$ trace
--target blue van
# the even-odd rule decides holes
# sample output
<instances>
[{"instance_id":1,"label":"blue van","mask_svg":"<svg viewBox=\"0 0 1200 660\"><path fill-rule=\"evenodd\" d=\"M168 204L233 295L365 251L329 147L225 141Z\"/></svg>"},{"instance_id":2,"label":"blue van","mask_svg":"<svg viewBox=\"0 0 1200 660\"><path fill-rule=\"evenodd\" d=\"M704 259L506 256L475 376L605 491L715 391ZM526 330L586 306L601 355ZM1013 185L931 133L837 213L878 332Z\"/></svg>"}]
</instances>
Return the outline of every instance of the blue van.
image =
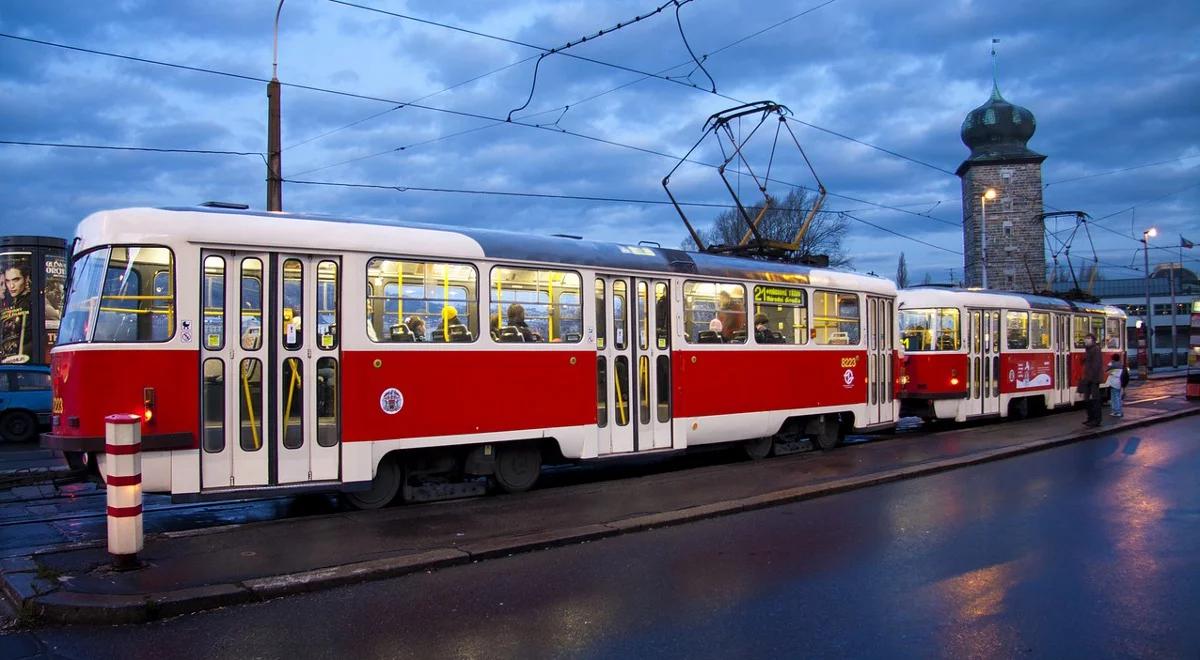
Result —
<instances>
[{"instance_id":1,"label":"blue van","mask_svg":"<svg viewBox=\"0 0 1200 660\"><path fill-rule=\"evenodd\" d=\"M0 365L0 440L11 442L25 442L37 439L39 428L50 426L52 398L50 369L47 365Z\"/></svg>"}]
</instances>

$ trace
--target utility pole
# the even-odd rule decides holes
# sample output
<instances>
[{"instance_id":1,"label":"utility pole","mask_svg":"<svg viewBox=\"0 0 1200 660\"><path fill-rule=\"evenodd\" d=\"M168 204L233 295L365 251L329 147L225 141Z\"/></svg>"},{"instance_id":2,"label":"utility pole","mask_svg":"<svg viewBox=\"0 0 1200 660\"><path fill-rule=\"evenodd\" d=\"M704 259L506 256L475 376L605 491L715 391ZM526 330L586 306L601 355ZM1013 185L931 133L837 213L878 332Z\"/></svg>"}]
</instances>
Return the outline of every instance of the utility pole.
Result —
<instances>
[{"instance_id":1,"label":"utility pole","mask_svg":"<svg viewBox=\"0 0 1200 660\"><path fill-rule=\"evenodd\" d=\"M1170 308L1169 321L1171 325L1171 368L1178 368L1177 341L1176 316L1175 270L1173 267L1169 270L1170 294ZM1179 267L1182 268L1182 260Z\"/></svg>"},{"instance_id":2,"label":"utility pole","mask_svg":"<svg viewBox=\"0 0 1200 660\"><path fill-rule=\"evenodd\" d=\"M281 143L280 132L281 115L280 104L281 87L277 77L278 31L279 18L284 0L280 0L275 17L274 28L272 78L267 87L267 92L269 104L268 121L267 201L267 211L282 211Z\"/></svg>"}]
</instances>

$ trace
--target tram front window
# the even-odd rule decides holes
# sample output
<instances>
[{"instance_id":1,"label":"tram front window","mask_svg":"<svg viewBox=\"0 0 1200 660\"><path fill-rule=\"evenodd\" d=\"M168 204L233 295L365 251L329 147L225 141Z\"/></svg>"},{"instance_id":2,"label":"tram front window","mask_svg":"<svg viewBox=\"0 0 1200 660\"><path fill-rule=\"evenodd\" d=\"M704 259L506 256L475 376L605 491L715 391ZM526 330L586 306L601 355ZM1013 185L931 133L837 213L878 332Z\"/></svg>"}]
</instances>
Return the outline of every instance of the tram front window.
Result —
<instances>
[{"instance_id":1,"label":"tram front window","mask_svg":"<svg viewBox=\"0 0 1200 660\"><path fill-rule=\"evenodd\" d=\"M917 352L951 350L957 350L961 347L959 326L960 317L958 308L932 308L925 309L901 310L899 317L899 324L902 343L906 352Z\"/></svg>"},{"instance_id":2,"label":"tram front window","mask_svg":"<svg viewBox=\"0 0 1200 660\"><path fill-rule=\"evenodd\" d=\"M173 253L168 249L160 247L119 246L90 252L75 260L71 290L68 294L65 316L60 331L60 344L92 341L113 343L162 342L170 340L174 336L175 322L174 273Z\"/></svg>"}]
</instances>

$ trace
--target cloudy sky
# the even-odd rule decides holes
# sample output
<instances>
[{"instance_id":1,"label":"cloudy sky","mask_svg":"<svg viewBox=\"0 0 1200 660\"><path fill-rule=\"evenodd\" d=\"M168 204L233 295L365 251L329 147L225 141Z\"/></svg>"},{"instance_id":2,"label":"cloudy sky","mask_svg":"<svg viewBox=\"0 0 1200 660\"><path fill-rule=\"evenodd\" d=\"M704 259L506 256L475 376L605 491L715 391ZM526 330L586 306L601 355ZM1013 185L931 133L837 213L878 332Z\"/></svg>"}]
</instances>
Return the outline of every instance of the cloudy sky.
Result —
<instances>
[{"instance_id":1,"label":"cloudy sky","mask_svg":"<svg viewBox=\"0 0 1200 660\"><path fill-rule=\"evenodd\" d=\"M999 38L999 86L1006 99L1031 109L1039 126L1029 146L1044 155L1045 204L1057 209L1084 210L1097 220L1090 233L1106 277L1129 277L1141 258L1131 234L1155 224L1160 246L1177 246L1180 233L1200 243L1200 4L1190 0L1144 3L1095 1L845 0L693 0L679 12L688 42L713 78L718 95L691 62L672 8L568 51L612 66L556 55L543 60L529 107L501 121L529 96L537 49L413 20L436 22L549 49L655 9L655 0L466 2L288 0L282 8L278 75L283 84L283 172L287 180L377 186L381 188L285 183L284 209L555 233L626 242L645 239L676 247L686 234L659 182L699 137L706 116L741 102L770 99L791 107L796 133L830 194L826 208L853 213L847 247L856 270L892 275L902 249L915 279L962 277L961 188L953 172L968 153L958 137L963 116L987 99L991 84L990 39ZM265 205L266 95L261 79L270 79L275 0L0 0L0 141L244 152L251 155L165 153L0 145L0 232L69 236L86 213L113 207L185 205L213 199ZM689 203L729 203L714 168L686 164L673 178L672 192ZM772 171L771 192L786 194L786 184L814 185L793 146L781 144ZM412 188L546 194L623 200L605 201L421 191ZM231 74L219 75L73 50L84 49ZM689 217L706 224L720 209L696 206ZM720 160L708 144L693 155L704 164ZM1081 234L1070 253L1091 258L1091 248ZM631 70L662 73L700 88L644 76ZM765 159L773 135L765 128L756 155ZM1175 249L1151 251L1152 262L1174 259ZM1189 267L1200 265L1200 250L1191 250Z\"/></svg>"}]
</instances>

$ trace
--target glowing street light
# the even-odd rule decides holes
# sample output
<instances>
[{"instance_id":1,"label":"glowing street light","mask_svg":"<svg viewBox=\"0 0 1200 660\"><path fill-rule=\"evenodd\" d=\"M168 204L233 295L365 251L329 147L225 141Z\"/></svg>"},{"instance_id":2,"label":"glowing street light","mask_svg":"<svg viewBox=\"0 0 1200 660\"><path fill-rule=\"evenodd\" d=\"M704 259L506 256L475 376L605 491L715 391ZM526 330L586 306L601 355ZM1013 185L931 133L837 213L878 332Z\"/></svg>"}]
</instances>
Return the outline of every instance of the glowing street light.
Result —
<instances>
[{"instance_id":1,"label":"glowing street light","mask_svg":"<svg viewBox=\"0 0 1200 660\"><path fill-rule=\"evenodd\" d=\"M1143 232L1143 236L1141 240L1143 244L1145 275L1145 291L1146 305L1145 309L1146 323L1146 329L1145 333L1147 346L1147 358L1144 367L1147 372L1151 371L1153 367L1153 359L1154 341L1150 287L1151 283L1148 262L1148 239L1157 236L1157 228L1151 227Z\"/></svg>"},{"instance_id":2,"label":"glowing street light","mask_svg":"<svg viewBox=\"0 0 1200 660\"><path fill-rule=\"evenodd\" d=\"M981 227L981 261L982 275L981 280L982 288L986 290L988 288L987 273L986 246L986 203L997 198L997 190L988 187L981 197L982 222Z\"/></svg>"}]
</instances>

